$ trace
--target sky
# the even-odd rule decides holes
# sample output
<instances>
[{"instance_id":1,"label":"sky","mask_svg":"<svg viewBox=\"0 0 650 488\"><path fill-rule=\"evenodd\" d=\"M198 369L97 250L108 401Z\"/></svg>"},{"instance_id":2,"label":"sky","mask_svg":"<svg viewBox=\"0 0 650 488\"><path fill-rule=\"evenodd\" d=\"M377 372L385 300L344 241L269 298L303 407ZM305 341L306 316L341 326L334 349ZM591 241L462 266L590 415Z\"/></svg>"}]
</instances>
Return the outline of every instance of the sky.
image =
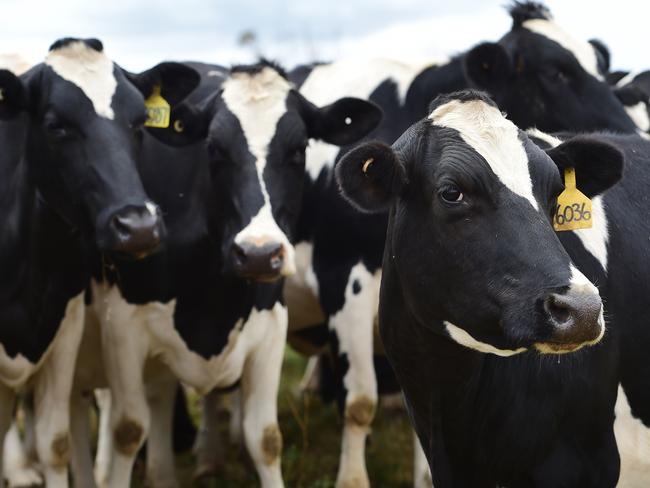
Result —
<instances>
[{"instance_id":1,"label":"sky","mask_svg":"<svg viewBox=\"0 0 650 488\"><path fill-rule=\"evenodd\" d=\"M34 63L42 60L51 42L61 37L97 37L103 41L106 52L123 67L135 71L144 70L163 60L196 60L226 65L251 62L260 54L278 61L288 68L310 61L365 57L385 57L409 60L440 60L465 50L482 41L497 41L510 27L510 19L503 6L510 0L155 0L58 0L54 1L0 0L3 21L0 33L0 53L18 52ZM545 3L552 11L558 24L580 39L600 38L610 47L613 68L639 71L650 67L650 55L642 42L650 15L650 2L643 0L592 1L574 0L549 0ZM253 32L255 40L244 45L240 43L242 33Z\"/></svg>"}]
</instances>

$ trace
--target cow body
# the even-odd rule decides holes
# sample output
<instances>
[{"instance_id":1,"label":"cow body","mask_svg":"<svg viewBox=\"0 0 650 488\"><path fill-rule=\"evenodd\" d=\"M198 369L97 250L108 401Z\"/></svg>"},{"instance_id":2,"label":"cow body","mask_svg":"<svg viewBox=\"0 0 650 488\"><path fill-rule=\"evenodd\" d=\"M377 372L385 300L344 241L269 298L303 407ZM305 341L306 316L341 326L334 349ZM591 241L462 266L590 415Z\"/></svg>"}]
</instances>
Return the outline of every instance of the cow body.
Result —
<instances>
[{"instance_id":1,"label":"cow body","mask_svg":"<svg viewBox=\"0 0 650 488\"><path fill-rule=\"evenodd\" d=\"M588 194L597 191L588 184L589 171L600 172L601 186L616 179L623 158L612 153L581 168L580 151L563 147L593 144L605 151L605 144L623 149L627 166L623 180L593 200L593 228L557 234L563 250L589 281L597 284L607 305L608 331L597 345L561 357L547 354L565 351L558 342L551 347L527 339L526 320L517 319L514 330L508 323L519 313L508 304L514 295L528 307L531 283L520 274L546 272L534 284L538 286L554 274L554 261L547 252L554 247L529 225L534 223L521 213L516 220L501 220L495 212L505 203L505 195L497 197L494 209L485 214L469 214L459 220L447 216L435 200L439 196L454 208L476 211L482 190L455 170L472 172L472 151L478 151L504 185L525 196L525 179L515 179L513 167L503 173L492 162L499 158L487 148L506 148L508 144L500 114L481 96L460 93L435 102L430 117L413 127L394 144L395 165L370 145L356 149L341 164L339 179L351 200L367 209L379 209L379 198L391 205L380 304L380 326L383 342L405 393L411 417L429 460L435 486L615 486L619 476L619 449L624 465L640 453L627 451L623 423L630 422L624 406L627 397L636 418L646 422L647 398L633 394L645 381L646 362L636 352L650 337L634 324L643 320L643 308L631 310L629 298L620 293L634 281L631 268L643 275L648 260L642 243L621 242L619 236L629 236L626 222L645 227L643 205L633 204L626 195L647 184L647 142L636 136L597 135L589 142L544 138L554 146L548 153L561 169L570 164L583 174L580 184ZM525 164L537 203L558 191L538 173L543 154L515 130L512 149L507 150L510 165L514 165L517 143L525 152ZM541 254L530 259L544 259L544 266L508 267L509 260L520 260L521 244L533 235ZM357 183L353 172L360 170L359 160L373 157L378 172ZM366 190L386 172L396 171L371 198ZM417 226L425 226L432 241L423 242L414 237ZM482 259L490 260L479 270L471 252L475 243ZM445 242L445 226L456 228L458 241ZM617 421L615 438L614 411L620 381L625 392L616 409ZM479 235L484 216L489 214L489 230L482 239ZM648 440L648 429L639 429L636 439L645 439L635 449ZM494 313L501 313L497 331L489 323ZM506 254L494 260L494 241ZM527 312L534 321L544 317L538 309ZM445 181L462 181L461 186L445 187ZM412 254L414 249L431 249L431 253ZM508 231L508 225L515 225L519 238ZM507 267L492 275L490 266ZM467 297L474 302L473 308L464 304ZM474 132L484 122L490 126ZM424 207L433 199L432 211ZM573 337L569 350L576 351ZM544 308L554 318L555 310ZM485 180L480 187L492 187Z\"/></svg>"},{"instance_id":2,"label":"cow body","mask_svg":"<svg viewBox=\"0 0 650 488\"><path fill-rule=\"evenodd\" d=\"M511 9L513 28L497 43L484 43L445 63L411 65L383 60L360 62L339 62L297 68L292 75L306 96L327 102L328 97L350 94L366 97L381 106L385 115L382 124L368 138L392 142L411 124L425 115L428 102L439 94L470 87L480 87L490 92L501 109L509 113L513 121L523 127L535 126L547 130L584 130L607 129L634 133L636 127L604 80L606 64L602 54L605 48L576 40L555 24L549 12L538 4L516 3ZM304 258L296 276L289 279L285 291L290 316L289 339L304 350L305 329L327 323L330 338L329 345L334 357L334 372L343 380L338 399L343 409L352 411L357 398L363 398L366 415L361 417L345 414L346 424L352 419L361 419L364 428L344 427L344 439L351 435L358 440L346 443L341 456L338 484L350 479L367 480L363 458L363 439L373 416L377 385L372 365L372 341L387 215L357 213L342 200L333 177L333 167L343 152L318 142L308 147L306 189L300 222L298 251ZM581 97L598 103L581 103ZM332 87L332 78L339 82Z\"/></svg>"},{"instance_id":3,"label":"cow body","mask_svg":"<svg viewBox=\"0 0 650 488\"><path fill-rule=\"evenodd\" d=\"M33 387L34 395L36 447L48 486L67 486L67 465L69 457L69 398L77 353L83 330L84 312L84 291L92 271L90 258L95 249L137 257L145 255L159 245L164 230L152 204L142 190L135 167L132 150L137 143L136 135L145 119L143 92L149 93L149 87L137 87L141 75L127 75L104 54L102 44L97 40L62 39L53 44L44 62L18 76L6 70L0 70L0 143L3 149L0 173L1 180L2 237L0 241L0 258L5 276L0 292L0 321L3 325L1 341L2 437L11 418L15 391ZM154 69L144 76L151 77L161 74Z\"/></svg>"},{"instance_id":4,"label":"cow body","mask_svg":"<svg viewBox=\"0 0 650 488\"><path fill-rule=\"evenodd\" d=\"M301 196L305 146L308 137L349 140L370 131L381 115L377 108L363 100L345 99L320 109L298 94L278 67L265 62L258 65L226 69L190 62L202 75L201 84L186 102L186 109L173 114L174 123L163 137L188 140L189 145L181 150L166 148L152 138L144 138L140 168L145 186L165 214L168 238L164 250L142 262L114 260L111 267L97 268L92 307L99 332L87 339L104 353L104 371L91 378L82 378L85 367L79 365L79 391L101 385L103 374L112 393L111 428L114 438L112 467L107 482L118 487L128 483L135 455L149 431L151 440L147 452L149 481L155 486L175 485L170 431L176 378L204 394L216 388L230 388L241 383L244 439L264 486L282 486L280 459L282 437L277 424L276 399L287 327L286 309L281 300L281 278L295 269L292 239ZM77 463L80 478L94 484L86 448L80 449ZM78 425L80 443L87 426ZM355 118L355 124L345 124L345 115ZM83 409L82 395L77 395L78 408Z\"/></svg>"}]
</instances>

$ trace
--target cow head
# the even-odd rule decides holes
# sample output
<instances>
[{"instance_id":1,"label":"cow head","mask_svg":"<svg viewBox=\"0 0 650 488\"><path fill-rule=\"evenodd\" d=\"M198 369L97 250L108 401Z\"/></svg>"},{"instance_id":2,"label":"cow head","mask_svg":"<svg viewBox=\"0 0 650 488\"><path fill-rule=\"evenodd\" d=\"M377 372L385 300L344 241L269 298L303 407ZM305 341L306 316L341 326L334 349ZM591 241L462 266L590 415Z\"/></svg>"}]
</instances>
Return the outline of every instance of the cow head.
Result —
<instances>
[{"instance_id":1,"label":"cow head","mask_svg":"<svg viewBox=\"0 0 650 488\"><path fill-rule=\"evenodd\" d=\"M466 73L473 85L488 91L498 104L519 127L536 127L549 131L567 130L571 131L608 129L626 132L635 132L635 126L608 85L604 77L609 65L609 56L606 46L596 41L588 42L579 40L556 24L547 9L539 4L531 2L521 3L515 2L510 10L513 20L512 29L497 43L483 43L470 50L464 58Z\"/></svg>"},{"instance_id":2,"label":"cow head","mask_svg":"<svg viewBox=\"0 0 650 488\"><path fill-rule=\"evenodd\" d=\"M99 40L64 39L53 43L45 61L18 77L6 70L0 71L0 119L9 119L25 111L29 116L29 127L25 152L30 174L44 202L51 207L65 220L93 237L101 251L121 253L133 257L142 257L157 248L164 234L163 222L156 205L146 197L137 171L136 158L141 129L146 119L144 99L150 95L155 84L161 86L164 96L173 104L186 96L198 83L198 73L179 64L164 63L138 75L126 73L107 57Z\"/></svg>"},{"instance_id":3,"label":"cow head","mask_svg":"<svg viewBox=\"0 0 650 488\"><path fill-rule=\"evenodd\" d=\"M294 249L291 241L301 204L305 167L305 150L310 137L339 145L355 142L376 127L381 118L381 111L374 104L360 99L344 98L322 108L317 107L304 98L287 79L282 69L266 60L254 65L234 67L227 74L219 90L198 106L188 106L173 113L175 124L183 128L181 132L171 130L157 136L191 141L206 138L217 205L225 271L242 277L259 281L271 281L295 272Z\"/></svg>"},{"instance_id":4,"label":"cow head","mask_svg":"<svg viewBox=\"0 0 650 488\"><path fill-rule=\"evenodd\" d=\"M551 221L557 197L564 187L561 176L565 167L575 167L580 190L591 198L621 179L624 158L617 148L587 136L576 137L545 153L503 115L487 96L479 92L467 91L440 97L432 104L430 115L406 131L391 147L378 143L366 143L349 152L336 167L337 178L346 197L365 212L391 208L384 266L386 274L398 280L410 313L422 324L470 348L507 356L531 348L546 353L568 352L599 341L604 332L603 310L598 291L573 264L554 231Z\"/></svg>"}]
</instances>

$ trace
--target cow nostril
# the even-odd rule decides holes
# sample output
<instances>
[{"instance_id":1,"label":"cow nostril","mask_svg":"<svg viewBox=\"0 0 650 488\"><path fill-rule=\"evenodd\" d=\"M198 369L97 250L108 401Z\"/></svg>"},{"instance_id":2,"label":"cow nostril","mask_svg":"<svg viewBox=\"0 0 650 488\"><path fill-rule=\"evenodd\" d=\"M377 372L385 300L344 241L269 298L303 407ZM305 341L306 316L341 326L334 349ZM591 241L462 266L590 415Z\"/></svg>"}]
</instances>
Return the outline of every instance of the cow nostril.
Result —
<instances>
[{"instance_id":1,"label":"cow nostril","mask_svg":"<svg viewBox=\"0 0 650 488\"><path fill-rule=\"evenodd\" d=\"M560 325L566 324L571 318L571 307L566 303L556 294L551 294L544 302L544 309L551 318Z\"/></svg>"},{"instance_id":2,"label":"cow nostril","mask_svg":"<svg viewBox=\"0 0 650 488\"><path fill-rule=\"evenodd\" d=\"M247 262L248 257L245 250L240 246L236 244L234 244L232 250L232 254L236 264L239 265L243 265Z\"/></svg>"},{"instance_id":3,"label":"cow nostril","mask_svg":"<svg viewBox=\"0 0 650 488\"><path fill-rule=\"evenodd\" d=\"M270 253L270 264L272 269L275 270L281 269L283 264L284 258L284 247L281 245L277 245L279 246Z\"/></svg>"},{"instance_id":4,"label":"cow nostril","mask_svg":"<svg viewBox=\"0 0 650 488\"><path fill-rule=\"evenodd\" d=\"M112 219L113 226L119 233L125 235L123 236L127 236L131 233L130 219L123 217L119 215L115 215Z\"/></svg>"}]
</instances>

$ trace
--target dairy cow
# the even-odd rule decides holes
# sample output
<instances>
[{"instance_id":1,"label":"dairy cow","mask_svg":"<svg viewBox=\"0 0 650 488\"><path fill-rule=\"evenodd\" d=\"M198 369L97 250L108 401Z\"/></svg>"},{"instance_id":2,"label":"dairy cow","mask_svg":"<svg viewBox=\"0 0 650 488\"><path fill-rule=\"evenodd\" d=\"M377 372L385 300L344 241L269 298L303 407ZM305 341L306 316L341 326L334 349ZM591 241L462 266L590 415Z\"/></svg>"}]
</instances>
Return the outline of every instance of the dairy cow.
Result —
<instances>
[{"instance_id":1,"label":"dairy cow","mask_svg":"<svg viewBox=\"0 0 650 488\"><path fill-rule=\"evenodd\" d=\"M69 457L69 400L75 363L84 321L84 290L90 277L90 259L93 249L135 257L147 255L158 247L164 236L164 227L156 206L149 200L140 182L135 163L135 152L146 116L143 96L150 95L153 84L159 84L172 104L180 100L194 88L199 78L190 68L165 63L141 74L128 74L109 60L99 40L62 39L54 43L44 61L18 76L7 70L0 70L0 260L3 273L0 288L0 391L0 431L3 439L11 420L16 391L32 386L34 393L36 450L43 466L47 486L68 486L67 465Z\"/></svg>"},{"instance_id":2,"label":"dairy cow","mask_svg":"<svg viewBox=\"0 0 650 488\"><path fill-rule=\"evenodd\" d=\"M630 238L630 230L645 236L650 230L645 202L628 198L648 185L648 142L638 137L606 134L557 138L541 135L546 153L504 116L485 93L466 91L439 97L430 107L430 115L413 125L391 146L369 142L351 151L337 166L337 178L347 198L362 210L374 212L389 208L389 222L384 257L379 316L381 337L405 395L410 415L422 443L437 487L480 486L616 486L619 476L619 452L625 469L631 467L640 478L629 479L624 471L620 486L642 486L650 480L650 461L628 462L648 451L650 437L647 396L650 366L644 353L649 340L642 303L627 295L647 294L645 280L649 262L646 242ZM556 233L552 225L556 199L563 188L562 175L567 167L575 168L577 187L593 200L593 228ZM627 439L624 424L641 427ZM607 326L603 319L602 301L606 303Z\"/></svg>"},{"instance_id":3,"label":"dairy cow","mask_svg":"<svg viewBox=\"0 0 650 488\"><path fill-rule=\"evenodd\" d=\"M634 132L636 127L605 80L608 61L606 48L600 43L580 41L558 25L543 4L514 2L509 9L513 22L511 30L495 43L482 43L445 63L414 65L389 60L345 61L300 67L292 73L303 94L319 103L327 103L334 97L350 95L369 99L379 104L385 113L384 121L369 137L391 143L412 123L425 116L428 104L436 95L468 87L478 87L490 92L499 106L519 127L535 126L544 130L588 130L607 129L623 132ZM345 421L338 483L368 483L364 460L364 440L373 417L377 394L377 386L372 364L372 333L376 314L383 247L387 218L385 214L361 215L344 202L332 177L334 164L343 151L322 143L312 143L308 148L306 186L296 248L301 265L295 277L288 280L285 292L290 316L290 339L301 347L311 335L324 336L305 331L308 326L325 323L325 333L334 356L334 372L342 379L338 399L343 409Z\"/></svg>"},{"instance_id":4,"label":"dairy cow","mask_svg":"<svg viewBox=\"0 0 650 488\"><path fill-rule=\"evenodd\" d=\"M176 378L204 394L214 389L241 385L244 439L263 487L283 486L280 464L282 437L277 423L276 400L287 329L287 313L281 297L282 278L296 271L293 243L302 194L305 148L310 137L345 146L366 135L379 121L382 113L372 102L346 97L319 108L299 93L277 65L264 61L254 65L225 68L197 63L187 64L201 73L201 84L183 105L172 112L170 128L158 130L156 138L189 145L181 150L168 148L145 136L140 168L145 188L162 209L167 231L167 246L157 254L138 263L114 258L108 267L98 268L92 291L91 318L78 367L78 386L73 409L85 410L82 390L100 385L104 374L112 394L110 422L113 455L107 483L112 486L128 486L134 456L148 434L147 473L152 486L176 485L170 433ZM75 472L85 487L94 484L87 444L87 416L75 414ZM102 350L104 371L91 378L85 365L93 361Z\"/></svg>"}]
</instances>

